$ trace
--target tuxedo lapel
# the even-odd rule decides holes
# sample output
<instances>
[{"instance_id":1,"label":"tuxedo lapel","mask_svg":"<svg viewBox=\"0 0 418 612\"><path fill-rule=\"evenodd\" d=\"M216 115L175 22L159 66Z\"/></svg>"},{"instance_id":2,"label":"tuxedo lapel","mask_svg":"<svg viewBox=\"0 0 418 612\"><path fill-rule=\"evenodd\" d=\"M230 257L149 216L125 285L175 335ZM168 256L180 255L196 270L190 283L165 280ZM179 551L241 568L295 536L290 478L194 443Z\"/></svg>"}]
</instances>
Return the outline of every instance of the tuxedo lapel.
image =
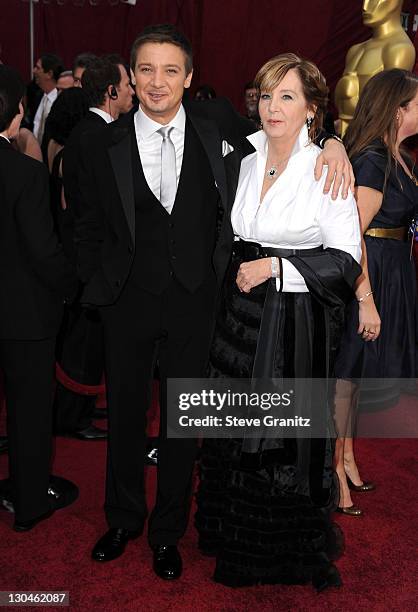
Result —
<instances>
[{"instance_id":1,"label":"tuxedo lapel","mask_svg":"<svg viewBox=\"0 0 418 612\"><path fill-rule=\"evenodd\" d=\"M116 143L110 146L108 151L121 200L133 242L135 244L135 206L132 171L131 134L130 130L125 129L121 139L118 138ZM123 132L120 128L115 136L120 136L119 132Z\"/></svg>"},{"instance_id":2,"label":"tuxedo lapel","mask_svg":"<svg viewBox=\"0 0 418 612\"><path fill-rule=\"evenodd\" d=\"M235 150L225 158L225 165L229 182L230 193L232 194L231 200L231 208L235 198L235 196L238 185L240 169L242 160L247 156L254 153L255 149L247 139L248 138L243 138Z\"/></svg>"},{"instance_id":3,"label":"tuxedo lapel","mask_svg":"<svg viewBox=\"0 0 418 612\"><path fill-rule=\"evenodd\" d=\"M249 141L246 137L242 139L240 143L240 149L241 159L255 152L255 148L254 147Z\"/></svg>"},{"instance_id":4,"label":"tuxedo lapel","mask_svg":"<svg viewBox=\"0 0 418 612\"><path fill-rule=\"evenodd\" d=\"M13 150L13 148L11 144L6 138L0 137L0 149L5 150Z\"/></svg>"},{"instance_id":5,"label":"tuxedo lapel","mask_svg":"<svg viewBox=\"0 0 418 612\"><path fill-rule=\"evenodd\" d=\"M92 127L90 128L99 127L103 127L103 125L107 123L106 122L101 116L94 112L90 110L89 110L84 120L87 126L88 125Z\"/></svg>"},{"instance_id":6,"label":"tuxedo lapel","mask_svg":"<svg viewBox=\"0 0 418 612\"><path fill-rule=\"evenodd\" d=\"M187 115L196 131L200 139L208 157L224 209L227 210L227 186L225 169L222 154L222 144L219 130L215 122L209 119L199 117L187 111Z\"/></svg>"}]
</instances>

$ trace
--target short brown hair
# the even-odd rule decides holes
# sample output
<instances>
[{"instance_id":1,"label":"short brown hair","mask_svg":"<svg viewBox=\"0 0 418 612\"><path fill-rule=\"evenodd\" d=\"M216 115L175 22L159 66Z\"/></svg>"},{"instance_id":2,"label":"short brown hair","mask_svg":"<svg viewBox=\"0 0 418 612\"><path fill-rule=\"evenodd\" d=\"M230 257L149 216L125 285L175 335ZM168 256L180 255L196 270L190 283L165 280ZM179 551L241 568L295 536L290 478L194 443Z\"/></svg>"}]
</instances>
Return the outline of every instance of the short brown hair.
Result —
<instances>
[{"instance_id":1,"label":"short brown hair","mask_svg":"<svg viewBox=\"0 0 418 612\"><path fill-rule=\"evenodd\" d=\"M89 66L85 69L81 78L81 84L89 102L89 106L93 107L97 107L104 104L109 86L119 86L121 79L121 73L117 65L112 63L107 59L103 57L101 58L97 57L90 62Z\"/></svg>"},{"instance_id":2,"label":"short brown hair","mask_svg":"<svg viewBox=\"0 0 418 612\"><path fill-rule=\"evenodd\" d=\"M185 56L185 67L186 75L190 74L193 68L193 56L191 44L185 36L171 24L160 24L146 27L138 36L132 45L131 54L131 67L134 72L138 49L143 45L147 43L170 43L180 48L183 52Z\"/></svg>"},{"instance_id":3,"label":"short brown hair","mask_svg":"<svg viewBox=\"0 0 418 612\"><path fill-rule=\"evenodd\" d=\"M311 140L314 140L318 130L322 127L323 119L327 109L328 97L329 90L326 84L325 78L315 64L308 60L301 58L293 53L284 53L274 57L265 63L259 70L254 81L255 86L260 91L271 92L278 85L288 72L292 69L296 71L301 81L303 93L308 106L314 113L314 118L309 133Z\"/></svg>"}]
</instances>

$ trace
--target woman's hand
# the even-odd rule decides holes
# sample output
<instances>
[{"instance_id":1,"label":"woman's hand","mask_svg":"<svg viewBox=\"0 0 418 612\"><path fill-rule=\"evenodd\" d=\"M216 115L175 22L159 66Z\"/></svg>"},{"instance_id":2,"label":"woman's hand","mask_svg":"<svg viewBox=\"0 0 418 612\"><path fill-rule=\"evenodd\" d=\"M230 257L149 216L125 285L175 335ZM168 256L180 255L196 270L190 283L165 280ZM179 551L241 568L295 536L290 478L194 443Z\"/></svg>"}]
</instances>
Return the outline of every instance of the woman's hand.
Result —
<instances>
[{"instance_id":1,"label":"woman's hand","mask_svg":"<svg viewBox=\"0 0 418 612\"><path fill-rule=\"evenodd\" d=\"M239 268L236 281L238 287L242 292L249 293L252 288L268 280L271 276L271 259L270 257L264 258L242 263Z\"/></svg>"},{"instance_id":2,"label":"woman's hand","mask_svg":"<svg viewBox=\"0 0 418 612\"><path fill-rule=\"evenodd\" d=\"M370 297L370 298L359 303L359 321L358 334L362 335L363 340L368 341L375 341L380 334L381 326L381 321L373 299Z\"/></svg>"},{"instance_id":3,"label":"woman's hand","mask_svg":"<svg viewBox=\"0 0 418 612\"><path fill-rule=\"evenodd\" d=\"M331 198L335 200L338 196L339 190L342 184L342 198L347 199L349 188L354 193L354 186L355 182L353 170L343 144L334 139L330 138L325 142L323 152L318 156L315 167L315 177L318 181L322 175L324 165L328 166L326 181L324 185L324 192L326 195L333 186Z\"/></svg>"}]
</instances>

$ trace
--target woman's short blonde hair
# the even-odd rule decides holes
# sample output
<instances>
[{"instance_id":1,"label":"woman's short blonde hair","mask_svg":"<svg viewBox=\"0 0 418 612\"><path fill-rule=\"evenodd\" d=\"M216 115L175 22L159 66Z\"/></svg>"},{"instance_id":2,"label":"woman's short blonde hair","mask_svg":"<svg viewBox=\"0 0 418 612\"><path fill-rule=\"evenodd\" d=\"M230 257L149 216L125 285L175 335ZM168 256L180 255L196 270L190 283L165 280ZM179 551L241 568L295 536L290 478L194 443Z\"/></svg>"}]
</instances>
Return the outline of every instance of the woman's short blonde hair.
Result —
<instances>
[{"instance_id":1,"label":"woman's short blonde hair","mask_svg":"<svg viewBox=\"0 0 418 612\"><path fill-rule=\"evenodd\" d=\"M290 70L295 70L300 78L304 95L309 109L314 113L314 117L309 134L311 139L313 140L322 126L325 113L327 109L329 88L327 87L325 78L315 64L308 60L301 58L293 53L285 53L276 56L269 60L259 69L254 82L259 92L272 92Z\"/></svg>"}]
</instances>

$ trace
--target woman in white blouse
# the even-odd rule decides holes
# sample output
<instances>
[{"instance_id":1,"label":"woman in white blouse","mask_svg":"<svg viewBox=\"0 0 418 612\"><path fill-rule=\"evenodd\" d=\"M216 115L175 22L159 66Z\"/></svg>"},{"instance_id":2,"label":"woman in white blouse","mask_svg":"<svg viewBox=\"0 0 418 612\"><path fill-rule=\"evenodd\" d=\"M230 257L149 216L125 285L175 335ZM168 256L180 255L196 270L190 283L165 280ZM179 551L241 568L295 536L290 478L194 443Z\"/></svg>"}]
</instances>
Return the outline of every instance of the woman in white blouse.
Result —
<instances>
[{"instance_id":1,"label":"woman in white blouse","mask_svg":"<svg viewBox=\"0 0 418 612\"><path fill-rule=\"evenodd\" d=\"M210 375L214 377L258 379L328 379L331 375L343 322L344 307L360 270L361 243L358 216L354 197L332 199L324 193L325 175L318 182L314 178L314 168L320 149L313 144L326 108L328 90L324 78L315 65L292 54L284 54L271 59L260 70L255 80L260 91L259 110L264 129L248 137L242 151L233 152L242 159L231 219L235 237L234 252L227 276L211 354ZM206 440L203 445L196 522L200 537L199 544L203 552L216 556L215 580L232 587L268 583L303 584L311 581L318 590L340 584L339 574L332 562L340 547L340 534L329 518L339 499L332 467L333 441L329 435L307 437L299 431L291 438L276 431L275 439L260 433L259 438ZM313 417L320 415L327 428L333 422L325 397L302 396L298 407Z\"/></svg>"}]
</instances>

